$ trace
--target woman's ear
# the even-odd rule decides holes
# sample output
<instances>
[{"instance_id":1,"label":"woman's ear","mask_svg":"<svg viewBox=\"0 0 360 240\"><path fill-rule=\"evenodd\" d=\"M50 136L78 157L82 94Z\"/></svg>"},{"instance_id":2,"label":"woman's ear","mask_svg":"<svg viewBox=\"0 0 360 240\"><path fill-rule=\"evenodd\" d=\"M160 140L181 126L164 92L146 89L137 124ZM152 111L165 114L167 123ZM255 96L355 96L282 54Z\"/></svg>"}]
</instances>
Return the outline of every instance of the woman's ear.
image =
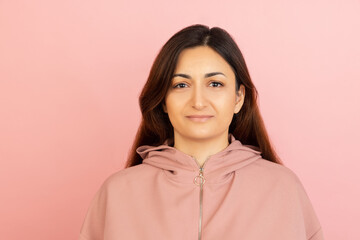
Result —
<instances>
[{"instance_id":1,"label":"woman's ear","mask_svg":"<svg viewBox=\"0 0 360 240\"><path fill-rule=\"evenodd\" d=\"M162 103L162 107L164 112L167 113L167 109L165 103Z\"/></svg>"},{"instance_id":2,"label":"woman's ear","mask_svg":"<svg viewBox=\"0 0 360 240\"><path fill-rule=\"evenodd\" d=\"M238 91L236 93L236 100L235 104L234 113L237 114L239 112L243 105L245 97L245 89L244 85L241 84Z\"/></svg>"}]
</instances>

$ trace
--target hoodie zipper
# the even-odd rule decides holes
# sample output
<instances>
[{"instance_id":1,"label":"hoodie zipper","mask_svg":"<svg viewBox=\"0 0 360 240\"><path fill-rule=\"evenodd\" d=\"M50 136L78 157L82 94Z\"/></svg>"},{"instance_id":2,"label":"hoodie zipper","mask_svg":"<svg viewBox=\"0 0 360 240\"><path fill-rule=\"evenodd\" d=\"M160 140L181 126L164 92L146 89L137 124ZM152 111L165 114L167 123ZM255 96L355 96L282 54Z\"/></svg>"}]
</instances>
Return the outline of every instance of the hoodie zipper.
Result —
<instances>
[{"instance_id":1,"label":"hoodie zipper","mask_svg":"<svg viewBox=\"0 0 360 240\"><path fill-rule=\"evenodd\" d=\"M198 231L198 240L201 240L202 236L202 220L203 202L203 186L205 182L205 178L203 175L203 174L205 163L208 160L206 159L202 167L199 164L193 156L194 161L195 160L199 167L199 173L194 179L194 183L200 187L199 200L199 212Z\"/></svg>"}]
</instances>

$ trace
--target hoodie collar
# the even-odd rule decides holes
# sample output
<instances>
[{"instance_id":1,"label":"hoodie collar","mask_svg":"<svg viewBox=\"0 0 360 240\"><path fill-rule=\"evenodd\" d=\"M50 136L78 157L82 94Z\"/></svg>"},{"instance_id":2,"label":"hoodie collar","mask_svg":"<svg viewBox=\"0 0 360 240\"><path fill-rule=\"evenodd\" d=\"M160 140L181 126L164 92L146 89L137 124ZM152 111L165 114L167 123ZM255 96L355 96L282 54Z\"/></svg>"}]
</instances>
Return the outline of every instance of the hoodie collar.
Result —
<instances>
[{"instance_id":1,"label":"hoodie collar","mask_svg":"<svg viewBox=\"0 0 360 240\"><path fill-rule=\"evenodd\" d=\"M168 138L161 146L154 146L144 145L137 148L136 151L143 159L143 164L147 164L163 170L168 177L177 182L188 183L193 183L193 179L199 172L199 166L195 158L169 145L170 142ZM249 145L244 145L230 133L229 134L230 143L226 148L219 152L208 157L203 166L203 172L207 183L216 183L225 181L237 170L253 162L261 157L259 148Z\"/></svg>"}]
</instances>

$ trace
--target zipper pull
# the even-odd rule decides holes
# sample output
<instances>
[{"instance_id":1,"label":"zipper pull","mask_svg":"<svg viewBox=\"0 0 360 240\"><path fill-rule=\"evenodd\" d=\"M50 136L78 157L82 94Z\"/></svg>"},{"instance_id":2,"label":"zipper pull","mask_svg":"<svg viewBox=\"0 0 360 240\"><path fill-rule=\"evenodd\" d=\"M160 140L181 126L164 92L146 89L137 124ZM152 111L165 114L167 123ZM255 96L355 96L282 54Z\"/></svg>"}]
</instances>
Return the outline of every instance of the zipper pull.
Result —
<instances>
[{"instance_id":1,"label":"zipper pull","mask_svg":"<svg viewBox=\"0 0 360 240\"><path fill-rule=\"evenodd\" d=\"M194 178L194 183L199 186L204 184L205 182L205 177L203 175L203 167L200 167L199 171L199 175Z\"/></svg>"}]
</instances>

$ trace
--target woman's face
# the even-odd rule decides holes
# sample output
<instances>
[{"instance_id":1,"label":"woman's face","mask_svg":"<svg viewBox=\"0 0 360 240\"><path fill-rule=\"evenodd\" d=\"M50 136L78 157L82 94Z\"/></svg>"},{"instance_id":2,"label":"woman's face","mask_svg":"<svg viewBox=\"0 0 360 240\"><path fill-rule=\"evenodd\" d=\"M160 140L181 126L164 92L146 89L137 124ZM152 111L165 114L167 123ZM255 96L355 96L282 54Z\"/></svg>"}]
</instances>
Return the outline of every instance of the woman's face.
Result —
<instances>
[{"instance_id":1,"label":"woman's face","mask_svg":"<svg viewBox=\"0 0 360 240\"><path fill-rule=\"evenodd\" d=\"M203 140L221 136L228 133L228 129L234 114L239 112L243 103L245 94L244 86L241 85L237 95L235 85L235 75L230 66L219 54L209 47L205 46L197 46L199 47L185 49L180 53L170 88L167 93L163 107L164 111L168 114L170 121L174 129L174 134L175 138L180 137L184 139Z\"/></svg>"}]
</instances>

